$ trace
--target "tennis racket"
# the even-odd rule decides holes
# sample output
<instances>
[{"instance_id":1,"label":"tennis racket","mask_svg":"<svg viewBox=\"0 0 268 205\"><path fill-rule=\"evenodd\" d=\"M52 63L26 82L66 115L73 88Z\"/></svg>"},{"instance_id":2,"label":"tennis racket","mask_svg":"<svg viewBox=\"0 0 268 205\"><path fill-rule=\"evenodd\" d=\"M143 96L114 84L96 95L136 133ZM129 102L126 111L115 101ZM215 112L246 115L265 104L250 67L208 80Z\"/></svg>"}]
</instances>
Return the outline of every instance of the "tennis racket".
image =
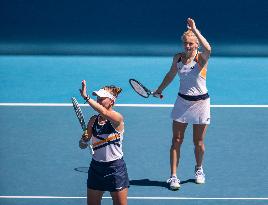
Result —
<instances>
[{"instance_id":1,"label":"tennis racket","mask_svg":"<svg viewBox=\"0 0 268 205\"><path fill-rule=\"evenodd\" d=\"M84 134L87 134L87 128L84 118L83 114L78 102L75 97L73 97L71 98L72 102L73 108L77 117L78 120L80 124L82 129L84 132ZM92 145L87 143L89 147L91 150L92 154L94 154L94 152L92 146Z\"/></svg>"},{"instance_id":2,"label":"tennis racket","mask_svg":"<svg viewBox=\"0 0 268 205\"><path fill-rule=\"evenodd\" d=\"M151 95L154 95L152 96L157 97L161 99L163 98L163 95L161 94L155 94L150 90L143 85L138 81L134 79L129 79L129 82L131 86L134 90L137 93L141 96L145 98L147 98Z\"/></svg>"}]
</instances>

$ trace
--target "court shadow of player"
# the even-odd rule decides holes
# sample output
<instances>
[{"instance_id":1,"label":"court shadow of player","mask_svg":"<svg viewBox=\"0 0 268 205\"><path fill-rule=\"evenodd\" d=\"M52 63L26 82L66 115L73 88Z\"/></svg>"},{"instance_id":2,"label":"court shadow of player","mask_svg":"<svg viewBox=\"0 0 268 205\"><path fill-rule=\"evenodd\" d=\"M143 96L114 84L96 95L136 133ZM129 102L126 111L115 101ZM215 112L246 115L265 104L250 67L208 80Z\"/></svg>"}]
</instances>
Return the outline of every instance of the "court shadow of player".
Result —
<instances>
[{"instance_id":1,"label":"court shadow of player","mask_svg":"<svg viewBox=\"0 0 268 205\"><path fill-rule=\"evenodd\" d=\"M147 179L141 179L137 180L130 180L130 185L137 186L152 186L163 187L169 189L170 189L168 183L165 181L158 181ZM184 181L183 182L182 180L180 184L193 183L195 183L195 180L193 179L189 179Z\"/></svg>"},{"instance_id":2,"label":"court shadow of player","mask_svg":"<svg viewBox=\"0 0 268 205\"><path fill-rule=\"evenodd\" d=\"M166 181L159 181L147 179L140 179L136 180L130 180L130 185L137 186L152 186L163 187L169 189L170 189L169 186ZM88 173L88 167L78 167L73 169L75 170L75 171L83 173ZM180 184L195 183L195 179L189 179L187 180L181 181Z\"/></svg>"},{"instance_id":3,"label":"court shadow of player","mask_svg":"<svg viewBox=\"0 0 268 205\"><path fill-rule=\"evenodd\" d=\"M88 173L88 171L89 167L78 167L73 169L75 170L75 171L84 173Z\"/></svg>"}]
</instances>

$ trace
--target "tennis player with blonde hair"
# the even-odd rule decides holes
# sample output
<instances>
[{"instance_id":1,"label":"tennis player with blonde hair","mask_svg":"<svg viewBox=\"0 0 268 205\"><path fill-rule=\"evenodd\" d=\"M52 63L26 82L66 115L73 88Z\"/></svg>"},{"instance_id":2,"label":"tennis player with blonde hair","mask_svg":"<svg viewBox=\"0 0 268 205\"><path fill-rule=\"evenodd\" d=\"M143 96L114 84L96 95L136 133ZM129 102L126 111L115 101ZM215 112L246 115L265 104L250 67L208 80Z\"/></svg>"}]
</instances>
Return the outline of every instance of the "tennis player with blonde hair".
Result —
<instances>
[{"instance_id":1,"label":"tennis player with blonde hair","mask_svg":"<svg viewBox=\"0 0 268 205\"><path fill-rule=\"evenodd\" d=\"M187 22L188 31L184 32L181 39L184 47L184 51L176 54L173 58L172 66L165 76L162 82L158 88L154 93L157 94L161 94L166 87L173 81L174 77L178 74L180 79L180 84L178 96L171 114L173 121L173 133L172 144L170 150L170 163L171 175L167 182L168 182L172 190L176 190L180 188L180 181L177 176L177 168L179 164L180 154L180 149L183 142L185 130L188 124L193 124L193 134L194 150L196 162L195 169L195 181L197 184L201 184L205 183L205 174L202 166L205 149L204 140L208 124L210 124L210 100L206 84L206 77L208 62L211 52L211 48L209 44L197 28L194 20L188 17ZM202 49L202 53L198 51L199 45Z\"/></svg>"},{"instance_id":2,"label":"tennis player with blonde hair","mask_svg":"<svg viewBox=\"0 0 268 205\"><path fill-rule=\"evenodd\" d=\"M122 145L124 129L124 120L122 115L114 110L113 107L118 96L122 89L114 86L106 86L97 91L93 91L92 95L97 96L97 101L94 100L87 95L86 82L84 79L82 82L82 87L80 90L81 95L92 108L100 114L91 117L88 123L87 130L87 134L82 135L79 145L81 149L85 149L88 145L88 141L91 139L94 152L88 172L87 187L87 201L88 205L100 205L102 197L105 191L109 191L112 197L114 205L127 205L127 198L129 183L128 175L126 165L123 159L123 154Z\"/></svg>"}]
</instances>

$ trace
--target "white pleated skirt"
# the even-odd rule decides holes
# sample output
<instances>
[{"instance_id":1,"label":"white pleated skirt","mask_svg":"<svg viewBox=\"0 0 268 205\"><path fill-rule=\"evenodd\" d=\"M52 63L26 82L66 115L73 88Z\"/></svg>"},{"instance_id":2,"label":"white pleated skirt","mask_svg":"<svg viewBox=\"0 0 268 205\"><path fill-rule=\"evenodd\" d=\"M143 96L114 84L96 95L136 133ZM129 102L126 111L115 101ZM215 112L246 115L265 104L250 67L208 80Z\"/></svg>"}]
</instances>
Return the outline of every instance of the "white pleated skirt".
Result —
<instances>
[{"instance_id":1,"label":"white pleated skirt","mask_svg":"<svg viewBox=\"0 0 268 205\"><path fill-rule=\"evenodd\" d=\"M183 123L198 124L210 124L210 98L206 99L207 100L189 101L184 99L179 96L178 96L171 113L171 118L175 121Z\"/></svg>"}]
</instances>

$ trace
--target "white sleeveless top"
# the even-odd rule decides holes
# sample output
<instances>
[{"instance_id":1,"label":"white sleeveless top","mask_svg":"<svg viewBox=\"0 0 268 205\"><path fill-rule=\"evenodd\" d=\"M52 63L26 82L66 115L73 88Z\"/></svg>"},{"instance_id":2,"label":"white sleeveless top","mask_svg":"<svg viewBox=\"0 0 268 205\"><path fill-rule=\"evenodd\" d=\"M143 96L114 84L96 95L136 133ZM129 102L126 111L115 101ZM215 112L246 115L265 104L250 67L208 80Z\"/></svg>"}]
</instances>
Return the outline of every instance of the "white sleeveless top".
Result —
<instances>
[{"instance_id":1,"label":"white sleeveless top","mask_svg":"<svg viewBox=\"0 0 268 205\"><path fill-rule=\"evenodd\" d=\"M181 58L181 56L179 59L177 63L178 74L180 79L180 83L179 92L180 93L184 95L194 96L206 94L208 91L206 85L206 76L207 68L205 67L201 69L198 63L198 58L199 54L197 54L193 61L186 65L182 63Z\"/></svg>"},{"instance_id":2,"label":"white sleeveless top","mask_svg":"<svg viewBox=\"0 0 268 205\"><path fill-rule=\"evenodd\" d=\"M123 132L120 132L115 129L112 125L110 121L106 120L105 123L100 125L98 122L99 114L92 127L92 143L94 152L93 157L94 160L102 162L106 162L113 161L119 159L123 157L122 145L123 137Z\"/></svg>"}]
</instances>

